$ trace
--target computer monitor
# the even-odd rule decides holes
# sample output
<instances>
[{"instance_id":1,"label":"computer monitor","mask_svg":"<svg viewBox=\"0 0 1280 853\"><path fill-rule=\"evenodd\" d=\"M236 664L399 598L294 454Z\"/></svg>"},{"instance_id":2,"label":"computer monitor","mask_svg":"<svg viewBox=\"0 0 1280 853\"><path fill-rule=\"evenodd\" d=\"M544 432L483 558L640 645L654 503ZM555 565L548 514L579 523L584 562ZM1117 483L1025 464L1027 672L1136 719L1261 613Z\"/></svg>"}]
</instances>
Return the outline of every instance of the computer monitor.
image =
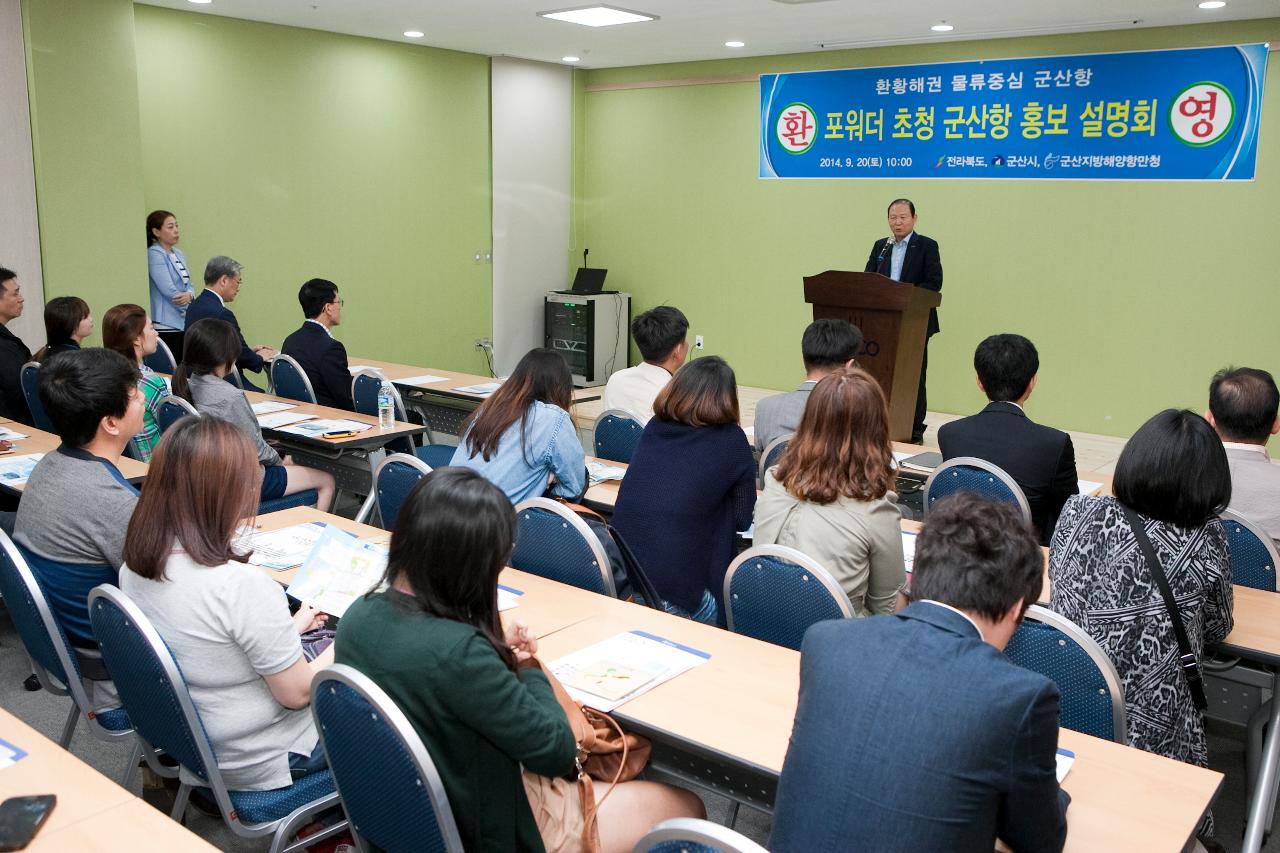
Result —
<instances>
[{"instance_id":1,"label":"computer monitor","mask_svg":"<svg viewBox=\"0 0 1280 853\"><path fill-rule=\"evenodd\" d=\"M602 292L605 279L608 269L583 267L578 269L570 292L577 294L598 294Z\"/></svg>"}]
</instances>

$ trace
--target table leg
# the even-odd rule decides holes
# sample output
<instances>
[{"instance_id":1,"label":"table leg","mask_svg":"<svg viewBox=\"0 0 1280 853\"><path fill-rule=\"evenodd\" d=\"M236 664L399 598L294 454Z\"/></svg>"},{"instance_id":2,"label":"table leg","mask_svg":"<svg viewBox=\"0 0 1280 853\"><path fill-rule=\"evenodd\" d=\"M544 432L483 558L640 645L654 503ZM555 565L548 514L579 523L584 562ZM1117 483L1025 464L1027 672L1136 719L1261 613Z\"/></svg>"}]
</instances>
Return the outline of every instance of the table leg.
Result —
<instances>
[{"instance_id":1,"label":"table leg","mask_svg":"<svg viewBox=\"0 0 1280 853\"><path fill-rule=\"evenodd\" d=\"M1244 841L1241 848L1242 853L1258 853L1261 849L1265 833L1269 828L1269 817L1276 795L1277 778L1280 773L1280 692L1280 670L1274 675L1272 710L1265 738L1260 768L1247 815Z\"/></svg>"}]
</instances>

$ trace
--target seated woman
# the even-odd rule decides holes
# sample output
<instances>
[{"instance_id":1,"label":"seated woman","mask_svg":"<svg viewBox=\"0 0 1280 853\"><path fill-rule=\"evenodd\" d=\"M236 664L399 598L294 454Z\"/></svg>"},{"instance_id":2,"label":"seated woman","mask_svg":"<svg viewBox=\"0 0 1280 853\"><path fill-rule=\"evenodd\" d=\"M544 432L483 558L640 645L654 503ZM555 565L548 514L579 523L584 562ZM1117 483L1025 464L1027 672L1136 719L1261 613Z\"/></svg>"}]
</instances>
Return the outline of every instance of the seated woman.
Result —
<instances>
[{"instance_id":1,"label":"seated woman","mask_svg":"<svg viewBox=\"0 0 1280 853\"><path fill-rule=\"evenodd\" d=\"M897 593L905 587L905 568L896 497L890 490L894 483L892 447L889 438L887 405L879 383L861 368L842 368L822 379L810 393L798 429L778 465L766 471L764 489L755 506L754 545L776 544L794 548L815 560L834 577L848 596L856 617L894 612L898 604Z\"/></svg>"},{"instance_id":2,"label":"seated woman","mask_svg":"<svg viewBox=\"0 0 1280 853\"><path fill-rule=\"evenodd\" d=\"M71 296L54 297L46 303L44 310L44 321L48 344L36 353L32 360L42 363L48 358L62 351L80 349L81 342L93 332L93 322L88 305L82 298Z\"/></svg>"},{"instance_id":3,"label":"seated woman","mask_svg":"<svg viewBox=\"0 0 1280 853\"><path fill-rule=\"evenodd\" d=\"M157 448L148 473L148 483L128 526L119 586L152 622L180 666L229 790L270 790L290 786L295 779L326 766L309 709L310 683L313 673L333 662L332 646L308 663L299 636L316 625L320 614L305 604L291 617L283 587L232 549L238 525L257 511L259 477L251 442L235 426L215 418L186 418L171 427Z\"/></svg>"},{"instance_id":4,"label":"seated woman","mask_svg":"<svg viewBox=\"0 0 1280 853\"><path fill-rule=\"evenodd\" d=\"M318 509L329 510L335 489L334 479L328 472L296 465L287 457L283 458L265 442L255 416L244 392L224 380L233 369L241 348L239 333L232 325L222 320L209 318L197 322L187 329L184 338L184 356L172 379L172 393L188 401L203 415L224 419L238 426L253 443L263 470L261 485L261 500L270 500L309 489L318 490Z\"/></svg>"},{"instance_id":5,"label":"seated woman","mask_svg":"<svg viewBox=\"0 0 1280 853\"><path fill-rule=\"evenodd\" d=\"M1222 640L1232 629L1232 583L1229 551L1223 527L1216 516L1230 503L1231 487L1229 468L1222 442L1203 418L1189 411L1169 409L1151 418L1129 440L1116 463L1112 497L1073 496L1067 500L1050 545L1051 608L1083 628L1113 661L1124 686L1129 745L1203 767L1209 766L1204 723L1178 661L1179 651L1170 614L1122 507L1132 510L1149 537L1179 609L1179 615L1198 660L1205 646Z\"/></svg>"},{"instance_id":6,"label":"seated woman","mask_svg":"<svg viewBox=\"0 0 1280 853\"><path fill-rule=\"evenodd\" d=\"M500 487L513 504L547 493L576 500L586 489L585 454L569 413L573 391L572 378L565 360L551 349L529 350L506 381L468 417L464 433L450 465L472 468Z\"/></svg>"},{"instance_id":7,"label":"seated woman","mask_svg":"<svg viewBox=\"0 0 1280 853\"><path fill-rule=\"evenodd\" d=\"M514 620L505 630L497 612L497 579L511 553L515 527L514 509L502 491L477 473L459 466L434 470L413 488L397 517L383 586L352 604L338 625L337 662L355 667L385 690L410 720L439 771L465 850L519 851L579 849L584 820L575 784L558 784L568 800L544 796L550 782L535 776L561 777L574 771L576 746L568 721L536 659L537 640L530 629ZM650 782L634 781L618 785L600 806L598 822L603 851L629 851L652 824L675 816L702 816L702 802L690 792ZM597 783L597 798L608 787Z\"/></svg>"},{"instance_id":8,"label":"seated woman","mask_svg":"<svg viewBox=\"0 0 1280 853\"><path fill-rule=\"evenodd\" d=\"M619 490L612 522L672 611L713 625L721 620L724 575L735 554L737 532L749 528L756 499L755 465L750 445L740 425L736 378L728 364L717 356L707 356L683 365L654 401L654 416L646 425Z\"/></svg>"},{"instance_id":9,"label":"seated woman","mask_svg":"<svg viewBox=\"0 0 1280 853\"><path fill-rule=\"evenodd\" d=\"M158 414L160 401L170 393L163 379L143 363L143 359L157 350L158 335L144 309L135 304L122 304L109 309L104 316L102 333L104 347L122 354L138 367L141 375L138 385L144 397L144 415L143 430L133 438L142 462L149 462L155 445L160 437Z\"/></svg>"}]
</instances>

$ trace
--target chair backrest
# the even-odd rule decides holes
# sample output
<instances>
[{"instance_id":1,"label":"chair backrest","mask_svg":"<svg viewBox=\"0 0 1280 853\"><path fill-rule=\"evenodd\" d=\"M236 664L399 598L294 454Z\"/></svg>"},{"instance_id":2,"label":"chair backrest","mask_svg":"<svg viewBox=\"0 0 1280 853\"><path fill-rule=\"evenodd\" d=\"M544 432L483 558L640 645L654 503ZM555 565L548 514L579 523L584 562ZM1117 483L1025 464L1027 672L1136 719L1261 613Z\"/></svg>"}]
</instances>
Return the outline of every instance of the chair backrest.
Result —
<instances>
[{"instance_id":1,"label":"chair backrest","mask_svg":"<svg viewBox=\"0 0 1280 853\"><path fill-rule=\"evenodd\" d=\"M54 428L45 411L38 394L38 378L40 366L39 362L32 361L22 365L20 373L20 380L21 388L35 427L48 432L53 432Z\"/></svg>"},{"instance_id":2,"label":"chair backrest","mask_svg":"<svg viewBox=\"0 0 1280 853\"><path fill-rule=\"evenodd\" d=\"M157 373L172 375L176 370L177 364L172 352L163 339L157 338L157 346L155 352L143 358L143 363L153 371Z\"/></svg>"},{"instance_id":3,"label":"chair backrest","mask_svg":"<svg viewBox=\"0 0 1280 853\"><path fill-rule=\"evenodd\" d=\"M616 594L611 565L598 538L581 518L558 502L538 496L516 505L517 529L515 545L510 564L514 568L614 598Z\"/></svg>"},{"instance_id":4,"label":"chair backrest","mask_svg":"<svg viewBox=\"0 0 1280 853\"><path fill-rule=\"evenodd\" d=\"M347 665L333 665L317 673L312 680L312 712L336 785L352 829L363 839L389 853L420 851L427 853L462 853L463 846L440 776L427 750L409 720L388 695L368 677Z\"/></svg>"},{"instance_id":5,"label":"chair backrest","mask_svg":"<svg viewBox=\"0 0 1280 853\"><path fill-rule=\"evenodd\" d=\"M168 430L172 425L182 418L188 416L200 417L199 413L192 404L180 397L172 395L167 395L160 400L158 407L157 422L162 434Z\"/></svg>"},{"instance_id":6,"label":"chair backrest","mask_svg":"<svg viewBox=\"0 0 1280 853\"><path fill-rule=\"evenodd\" d=\"M1029 504L1021 488L1008 474L998 467L984 460L973 457L957 457L942 464L930 475L925 485L923 502L926 515L936 501L957 492L968 491L990 500L1014 503L1019 507L1026 521L1030 524L1031 516Z\"/></svg>"},{"instance_id":7,"label":"chair backrest","mask_svg":"<svg viewBox=\"0 0 1280 853\"><path fill-rule=\"evenodd\" d=\"M1242 516L1230 510L1221 513L1221 521L1227 536L1231 560L1232 580L1236 584L1273 592L1277 591L1276 569L1280 559L1272 539L1268 533Z\"/></svg>"},{"instance_id":8,"label":"chair backrest","mask_svg":"<svg viewBox=\"0 0 1280 853\"><path fill-rule=\"evenodd\" d=\"M53 614L40 585L18 548L4 532L0 530L0 593L42 685L56 696L72 693L80 707L88 707L88 702L80 681L78 662L71 649L65 633Z\"/></svg>"},{"instance_id":9,"label":"chair backrest","mask_svg":"<svg viewBox=\"0 0 1280 853\"><path fill-rule=\"evenodd\" d=\"M832 576L815 561L795 549L776 545L751 547L736 558L726 572L723 589L728 630L768 642L799 650L806 630L814 623L826 620L852 617L852 608L847 596Z\"/></svg>"},{"instance_id":10,"label":"chair backrest","mask_svg":"<svg viewBox=\"0 0 1280 853\"><path fill-rule=\"evenodd\" d=\"M135 437L127 443L122 452L122 456L138 461L143 461L142 454Z\"/></svg>"},{"instance_id":11,"label":"chair backrest","mask_svg":"<svg viewBox=\"0 0 1280 853\"><path fill-rule=\"evenodd\" d=\"M643 836L633 849L633 853L767 853L766 849L730 828L705 820L690 818L673 818L660 823Z\"/></svg>"},{"instance_id":12,"label":"chair backrest","mask_svg":"<svg viewBox=\"0 0 1280 853\"><path fill-rule=\"evenodd\" d=\"M644 425L637 415L622 409L611 409L605 411L597 418L594 429L594 455L603 459L628 464L644 430Z\"/></svg>"},{"instance_id":13,"label":"chair backrest","mask_svg":"<svg viewBox=\"0 0 1280 853\"><path fill-rule=\"evenodd\" d=\"M119 573L116 567L103 564L81 564L53 560L14 542L17 551L22 557L28 569L41 585L45 600L63 632L69 640L83 647L93 647L96 643L88 618L87 605L88 593L100 583L115 583Z\"/></svg>"},{"instance_id":14,"label":"chair backrest","mask_svg":"<svg viewBox=\"0 0 1280 853\"><path fill-rule=\"evenodd\" d=\"M232 365L231 369L225 378L229 382L241 390L245 390L245 384L238 365Z\"/></svg>"},{"instance_id":15,"label":"chair backrest","mask_svg":"<svg viewBox=\"0 0 1280 853\"><path fill-rule=\"evenodd\" d=\"M288 355L281 353L272 360L270 368L270 377L275 395L307 403L316 404L317 402L311 382L305 371L297 361Z\"/></svg>"},{"instance_id":16,"label":"chair backrest","mask_svg":"<svg viewBox=\"0 0 1280 853\"><path fill-rule=\"evenodd\" d=\"M757 479L759 484L763 487L765 473L769 468L776 465L794 437L795 433L788 433L773 440L764 448L760 458Z\"/></svg>"},{"instance_id":17,"label":"chair backrest","mask_svg":"<svg viewBox=\"0 0 1280 853\"><path fill-rule=\"evenodd\" d=\"M424 462L411 454L393 453L379 462L373 473L373 493L369 495L356 517L357 521L366 521L373 507L377 507L382 526L385 530L393 530L400 509L410 492L422 478L431 472L431 468Z\"/></svg>"},{"instance_id":18,"label":"chair backrest","mask_svg":"<svg viewBox=\"0 0 1280 853\"><path fill-rule=\"evenodd\" d=\"M1053 680L1061 692L1060 723L1063 727L1120 743L1126 743L1127 722L1123 688L1113 663L1097 643L1075 623L1044 607L1032 605L1004 650L1005 656L1021 667L1037 672Z\"/></svg>"},{"instance_id":19,"label":"chair backrest","mask_svg":"<svg viewBox=\"0 0 1280 853\"><path fill-rule=\"evenodd\" d=\"M370 369L364 368L352 376L352 392L353 408L355 412L375 417L378 417L378 397L383 379L381 375ZM389 441L386 447L389 451L412 455L414 451L413 441L406 436ZM392 391L395 419L402 422L407 421L406 410L401 396L393 383Z\"/></svg>"}]
</instances>

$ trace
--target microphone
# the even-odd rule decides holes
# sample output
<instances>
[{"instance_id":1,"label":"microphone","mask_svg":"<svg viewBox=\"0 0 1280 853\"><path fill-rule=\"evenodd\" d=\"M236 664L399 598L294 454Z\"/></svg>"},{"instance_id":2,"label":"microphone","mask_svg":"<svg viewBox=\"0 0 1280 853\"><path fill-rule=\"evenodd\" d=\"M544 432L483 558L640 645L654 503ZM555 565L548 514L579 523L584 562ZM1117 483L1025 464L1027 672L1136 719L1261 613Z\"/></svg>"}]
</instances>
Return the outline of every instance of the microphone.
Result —
<instances>
[{"instance_id":1,"label":"microphone","mask_svg":"<svg viewBox=\"0 0 1280 853\"><path fill-rule=\"evenodd\" d=\"M588 267L587 261L587 257L589 252L589 248L584 248L583 257L584 257L583 264L584 268Z\"/></svg>"},{"instance_id":2,"label":"microphone","mask_svg":"<svg viewBox=\"0 0 1280 853\"><path fill-rule=\"evenodd\" d=\"M894 244L894 238L892 234L890 234L883 245L877 259L877 268L882 265L884 259L886 254Z\"/></svg>"}]
</instances>

